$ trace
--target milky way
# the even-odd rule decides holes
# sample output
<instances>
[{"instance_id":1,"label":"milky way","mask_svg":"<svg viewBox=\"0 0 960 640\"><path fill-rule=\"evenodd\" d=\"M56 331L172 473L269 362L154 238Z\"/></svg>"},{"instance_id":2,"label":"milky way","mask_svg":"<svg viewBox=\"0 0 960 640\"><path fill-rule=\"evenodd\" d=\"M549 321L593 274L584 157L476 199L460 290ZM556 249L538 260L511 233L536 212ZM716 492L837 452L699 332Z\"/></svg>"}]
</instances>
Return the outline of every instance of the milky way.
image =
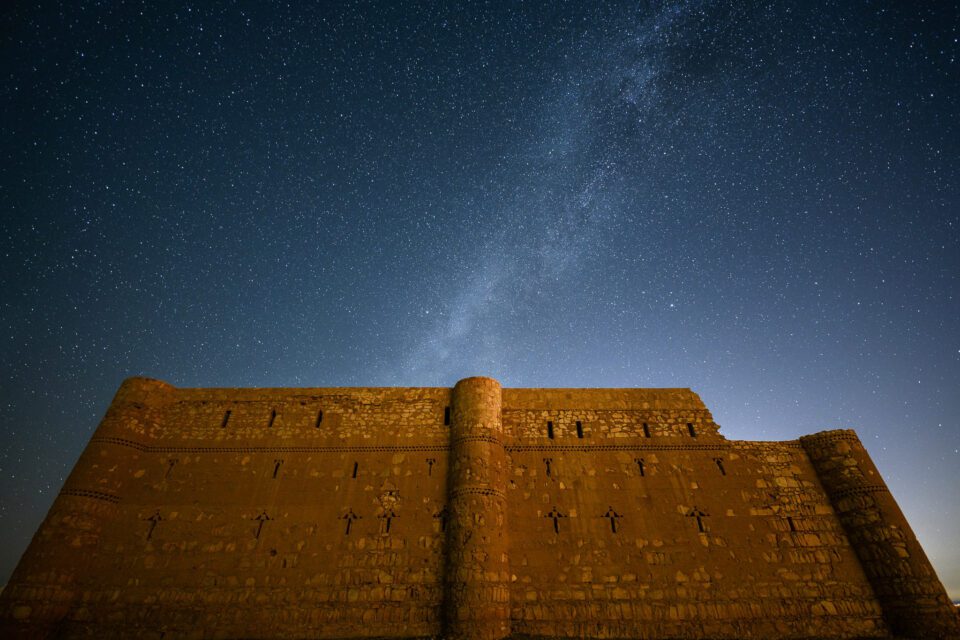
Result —
<instances>
[{"instance_id":1,"label":"milky way","mask_svg":"<svg viewBox=\"0 0 960 640\"><path fill-rule=\"evenodd\" d=\"M319 9L288 5L81 3L9 9L3 15L2 244L2 404L6 413L0 448L1 575L8 576L124 377L144 374L181 386L449 386L465 375L493 375L506 386L684 386L699 392L728 438L787 439L829 428L857 428L953 597L960 597L960 504L960 313L958 8L947 3L670 3L437 7L352 3Z\"/></svg>"}]
</instances>

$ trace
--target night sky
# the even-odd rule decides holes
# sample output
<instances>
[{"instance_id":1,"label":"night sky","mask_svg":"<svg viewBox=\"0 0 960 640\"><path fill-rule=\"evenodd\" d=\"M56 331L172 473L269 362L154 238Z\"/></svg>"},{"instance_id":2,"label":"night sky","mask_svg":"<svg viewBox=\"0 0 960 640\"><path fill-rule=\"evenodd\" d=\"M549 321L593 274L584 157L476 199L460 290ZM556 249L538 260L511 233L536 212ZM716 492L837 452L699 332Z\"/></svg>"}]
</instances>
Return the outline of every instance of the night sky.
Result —
<instances>
[{"instance_id":1,"label":"night sky","mask_svg":"<svg viewBox=\"0 0 960 640\"><path fill-rule=\"evenodd\" d=\"M467 7L358 3L307 9L299 3L9 3L0 19L3 125L0 129L0 408L0 584L6 580L124 378L143 374L180 386L450 386L465 375L491 375L510 387L690 387L700 394L728 438L780 440L831 428L856 428L954 598L960 597L960 282L960 9L951 2L792 2L735 2L476 4Z\"/></svg>"}]
</instances>

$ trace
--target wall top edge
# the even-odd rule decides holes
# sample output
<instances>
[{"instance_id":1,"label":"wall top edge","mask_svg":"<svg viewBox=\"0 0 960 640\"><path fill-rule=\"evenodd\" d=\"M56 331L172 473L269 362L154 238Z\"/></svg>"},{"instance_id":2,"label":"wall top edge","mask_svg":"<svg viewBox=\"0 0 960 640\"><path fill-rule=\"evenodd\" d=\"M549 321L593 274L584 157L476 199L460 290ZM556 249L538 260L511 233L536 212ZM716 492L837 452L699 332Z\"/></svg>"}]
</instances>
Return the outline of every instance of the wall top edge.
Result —
<instances>
[{"instance_id":1,"label":"wall top edge","mask_svg":"<svg viewBox=\"0 0 960 640\"><path fill-rule=\"evenodd\" d=\"M503 410L520 409L640 409L680 409L705 411L706 407L697 394L688 388L503 388ZM163 396L178 400L281 399L286 398L293 400L308 398L312 396L358 396L371 395L386 398L419 397L446 398L454 387L176 387L163 381L144 377L135 377L126 379L121 387L117 397L134 401L144 394L154 397Z\"/></svg>"}]
</instances>

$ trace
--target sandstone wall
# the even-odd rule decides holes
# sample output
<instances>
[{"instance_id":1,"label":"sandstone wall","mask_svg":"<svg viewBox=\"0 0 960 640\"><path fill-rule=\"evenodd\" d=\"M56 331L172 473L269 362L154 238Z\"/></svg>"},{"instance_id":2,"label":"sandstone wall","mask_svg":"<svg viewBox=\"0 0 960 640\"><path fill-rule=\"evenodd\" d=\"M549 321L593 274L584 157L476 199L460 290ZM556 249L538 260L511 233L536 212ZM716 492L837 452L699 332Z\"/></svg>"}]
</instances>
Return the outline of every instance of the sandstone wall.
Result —
<instances>
[{"instance_id":1,"label":"sandstone wall","mask_svg":"<svg viewBox=\"0 0 960 640\"><path fill-rule=\"evenodd\" d=\"M450 389L177 390L152 381L135 380L125 383L15 573L3 599L7 624L16 632L113 637L329 637L426 636L439 634L448 434L443 415L450 402Z\"/></svg>"},{"instance_id":2,"label":"sandstone wall","mask_svg":"<svg viewBox=\"0 0 960 640\"><path fill-rule=\"evenodd\" d=\"M511 568L516 577L511 594L515 632L547 635L623 637L882 637L887 633L872 591L802 448L796 443L729 442L720 437L710 414L693 393L679 391L648 398L638 391L632 402L616 391L520 393L514 398L505 389L504 426L518 438L509 446L513 470L510 484ZM546 437L551 421L555 438Z\"/></svg>"},{"instance_id":3,"label":"sandstone wall","mask_svg":"<svg viewBox=\"0 0 960 640\"><path fill-rule=\"evenodd\" d=\"M514 636L641 638L889 638L893 611L916 592L940 627L924 637L953 637L939 582L913 538L887 549L888 529L858 527L866 516L844 501L849 489L835 470L869 461L816 441L769 443L727 441L696 394L686 389L504 389L488 378L469 378L453 388L253 389L177 389L150 379L130 379L122 387L0 599L0 632L6 637L307 638L404 637L499 638ZM921 582L897 581L898 606L877 598L878 576L902 575L905 563ZM910 556L902 563L889 561L901 546ZM890 518L892 498L885 498L879 518Z\"/></svg>"}]
</instances>

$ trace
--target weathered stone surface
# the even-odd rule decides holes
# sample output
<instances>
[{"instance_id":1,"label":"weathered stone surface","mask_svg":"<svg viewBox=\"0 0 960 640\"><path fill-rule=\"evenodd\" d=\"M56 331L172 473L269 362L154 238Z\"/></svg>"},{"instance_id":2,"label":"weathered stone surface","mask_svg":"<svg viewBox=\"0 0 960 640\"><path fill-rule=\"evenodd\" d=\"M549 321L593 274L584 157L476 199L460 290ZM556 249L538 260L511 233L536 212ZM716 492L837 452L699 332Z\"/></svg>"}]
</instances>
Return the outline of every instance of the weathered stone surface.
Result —
<instances>
[{"instance_id":1,"label":"weathered stone surface","mask_svg":"<svg viewBox=\"0 0 960 640\"><path fill-rule=\"evenodd\" d=\"M137 378L125 381L0 598L0 633L4 637L306 638L403 637L779 638L957 638L957 616L913 534L853 431L827 432L792 442L727 441L696 394L686 389L503 389L490 378L468 378L452 388L178 389L159 381Z\"/></svg>"}]
</instances>

